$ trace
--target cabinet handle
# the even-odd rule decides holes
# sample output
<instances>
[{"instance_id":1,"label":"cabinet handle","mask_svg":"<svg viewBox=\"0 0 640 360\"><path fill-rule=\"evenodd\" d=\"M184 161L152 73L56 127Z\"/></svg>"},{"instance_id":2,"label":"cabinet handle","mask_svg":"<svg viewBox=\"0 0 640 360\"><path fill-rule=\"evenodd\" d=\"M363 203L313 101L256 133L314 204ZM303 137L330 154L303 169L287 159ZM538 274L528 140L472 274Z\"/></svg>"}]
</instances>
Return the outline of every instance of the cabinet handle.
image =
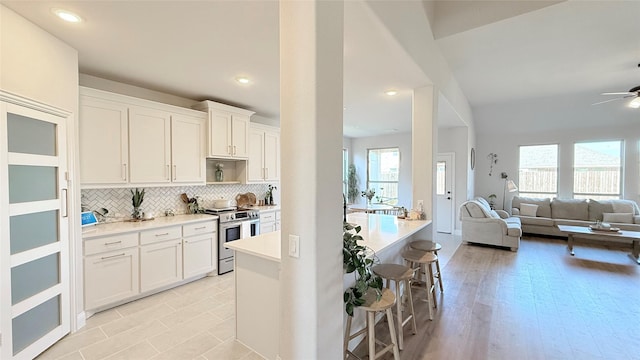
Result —
<instances>
[{"instance_id":1,"label":"cabinet handle","mask_svg":"<svg viewBox=\"0 0 640 360\"><path fill-rule=\"evenodd\" d=\"M174 170L173 171L173 180L176 180L177 176L177 165L173 165Z\"/></svg>"},{"instance_id":2,"label":"cabinet handle","mask_svg":"<svg viewBox=\"0 0 640 360\"><path fill-rule=\"evenodd\" d=\"M62 209L61 210L63 219L64 218L68 217L68 190L66 189L62 189L61 192L61 198L62 196L61 202L62 200L61 205Z\"/></svg>"},{"instance_id":3,"label":"cabinet handle","mask_svg":"<svg viewBox=\"0 0 640 360\"><path fill-rule=\"evenodd\" d=\"M207 228L205 227L207 226L204 226L200 227L194 228L194 230L199 230Z\"/></svg>"},{"instance_id":4,"label":"cabinet handle","mask_svg":"<svg viewBox=\"0 0 640 360\"><path fill-rule=\"evenodd\" d=\"M118 257L125 256L125 253L121 253L121 254L112 255L112 256L101 257L102 260L105 260L106 259Z\"/></svg>"},{"instance_id":5,"label":"cabinet handle","mask_svg":"<svg viewBox=\"0 0 640 360\"><path fill-rule=\"evenodd\" d=\"M169 235L168 231L167 233L157 234L155 234L156 237Z\"/></svg>"},{"instance_id":6,"label":"cabinet handle","mask_svg":"<svg viewBox=\"0 0 640 360\"><path fill-rule=\"evenodd\" d=\"M228 154L230 155L234 154L232 153L232 149L231 145L228 145Z\"/></svg>"},{"instance_id":7,"label":"cabinet handle","mask_svg":"<svg viewBox=\"0 0 640 360\"><path fill-rule=\"evenodd\" d=\"M268 179L268 168L265 168L265 174L266 172L265 176L265 179Z\"/></svg>"},{"instance_id":8,"label":"cabinet handle","mask_svg":"<svg viewBox=\"0 0 640 360\"><path fill-rule=\"evenodd\" d=\"M233 149L233 155L236 155L236 147L234 144Z\"/></svg>"},{"instance_id":9,"label":"cabinet handle","mask_svg":"<svg viewBox=\"0 0 640 360\"><path fill-rule=\"evenodd\" d=\"M122 243L122 241L116 241L112 242L105 242L104 245L110 245Z\"/></svg>"},{"instance_id":10,"label":"cabinet handle","mask_svg":"<svg viewBox=\"0 0 640 360\"><path fill-rule=\"evenodd\" d=\"M127 179L127 165L125 162L122 166L122 171L123 169L122 176L123 180L126 181Z\"/></svg>"},{"instance_id":11,"label":"cabinet handle","mask_svg":"<svg viewBox=\"0 0 640 360\"><path fill-rule=\"evenodd\" d=\"M167 164L166 167L166 171L165 175L167 180L170 180L170 165Z\"/></svg>"}]
</instances>

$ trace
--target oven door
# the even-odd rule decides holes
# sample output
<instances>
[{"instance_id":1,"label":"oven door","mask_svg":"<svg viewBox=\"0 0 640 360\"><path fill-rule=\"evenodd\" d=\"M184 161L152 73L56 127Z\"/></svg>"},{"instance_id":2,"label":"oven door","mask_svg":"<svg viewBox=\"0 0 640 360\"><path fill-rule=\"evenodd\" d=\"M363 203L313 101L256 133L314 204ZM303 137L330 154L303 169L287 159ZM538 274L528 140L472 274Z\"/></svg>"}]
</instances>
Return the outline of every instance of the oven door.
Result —
<instances>
[{"instance_id":1,"label":"oven door","mask_svg":"<svg viewBox=\"0 0 640 360\"><path fill-rule=\"evenodd\" d=\"M219 249L219 258L221 259L233 256L233 250L227 249L224 245L225 243L241 239L242 237L242 222L232 222L220 224Z\"/></svg>"}]
</instances>

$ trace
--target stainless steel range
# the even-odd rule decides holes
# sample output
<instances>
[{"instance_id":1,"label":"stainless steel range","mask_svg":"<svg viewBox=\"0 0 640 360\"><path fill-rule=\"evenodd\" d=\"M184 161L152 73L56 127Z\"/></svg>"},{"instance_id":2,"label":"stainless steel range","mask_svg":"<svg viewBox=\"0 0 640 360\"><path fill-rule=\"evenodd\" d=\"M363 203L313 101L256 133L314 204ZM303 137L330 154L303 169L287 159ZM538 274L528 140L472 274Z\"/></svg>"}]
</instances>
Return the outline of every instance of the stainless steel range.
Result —
<instances>
[{"instance_id":1,"label":"stainless steel range","mask_svg":"<svg viewBox=\"0 0 640 360\"><path fill-rule=\"evenodd\" d=\"M223 247L225 243L257 235L260 233L259 215L259 211L253 210L239 210L235 207L230 207L219 209L206 209L205 213L219 215L218 244L218 274L222 274L233 271L234 251Z\"/></svg>"}]
</instances>

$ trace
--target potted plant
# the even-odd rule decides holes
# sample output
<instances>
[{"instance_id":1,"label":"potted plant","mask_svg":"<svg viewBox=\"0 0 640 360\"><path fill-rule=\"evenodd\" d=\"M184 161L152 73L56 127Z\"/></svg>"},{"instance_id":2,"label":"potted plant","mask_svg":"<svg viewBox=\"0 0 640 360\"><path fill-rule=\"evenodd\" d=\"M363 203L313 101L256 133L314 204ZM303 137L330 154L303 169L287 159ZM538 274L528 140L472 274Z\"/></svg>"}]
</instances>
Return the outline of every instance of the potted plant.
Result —
<instances>
[{"instance_id":1,"label":"potted plant","mask_svg":"<svg viewBox=\"0 0 640 360\"><path fill-rule=\"evenodd\" d=\"M347 274L354 273L355 279L355 284L344 291L343 298L345 305L345 312L352 317L354 308L365 304L364 295L371 289L376 292L378 301L380 299L383 283L381 278L373 273L371 268L377 261L375 254L371 249L357 243L364 238L359 234L361 227L347 222L343 222L343 266L344 270Z\"/></svg>"},{"instance_id":2,"label":"potted plant","mask_svg":"<svg viewBox=\"0 0 640 360\"><path fill-rule=\"evenodd\" d=\"M356 168L354 164L350 164L348 170L348 178L347 180L348 184L347 197L350 204L355 202L359 192L358 187L358 180L356 172Z\"/></svg>"},{"instance_id":3,"label":"potted plant","mask_svg":"<svg viewBox=\"0 0 640 360\"><path fill-rule=\"evenodd\" d=\"M134 193L134 190L130 190L130 191L132 195L132 203L133 207L132 218L136 220L138 220L142 219L143 215L143 213L140 207L144 199L145 189L143 188L141 192L138 188L136 188Z\"/></svg>"},{"instance_id":4,"label":"potted plant","mask_svg":"<svg viewBox=\"0 0 640 360\"><path fill-rule=\"evenodd\" d=\"M493 210L495 210L495 201L497 197L497 195L495 194L490 194L488 197L490 208Z\"/></svg>"}]
</instances>

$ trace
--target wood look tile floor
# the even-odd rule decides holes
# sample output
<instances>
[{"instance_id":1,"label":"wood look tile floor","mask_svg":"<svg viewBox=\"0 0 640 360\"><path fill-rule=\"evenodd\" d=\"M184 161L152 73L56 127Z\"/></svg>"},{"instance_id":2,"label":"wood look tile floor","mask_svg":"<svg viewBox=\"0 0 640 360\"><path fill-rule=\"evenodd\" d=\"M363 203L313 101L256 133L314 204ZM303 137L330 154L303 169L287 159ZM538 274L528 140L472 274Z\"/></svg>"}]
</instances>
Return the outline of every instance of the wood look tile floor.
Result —
<instances>
[{"instance_id":1,"label":"wood look tile floor","mask_svg":"<svg viewBox=\"0 0 640 360\"><path fill-rule=\"evenodd\" d=\"M418 334L412 335L409 325L404 328L405 349L399 353L402 359L448 359L640 359L640 267L628 255L628 250L607 249L600 246L577 245L575 257L569 256L564 239L525 237L518 252L477 245L462 245L443 269L444 293L438 296L438 308L433 321L429 321L424 291L413 290L418 322ZM379 322L376 328L386 342L389 336L385 323ZM361 344L355 353L366 357L367 348ZM392 355L388 353L381 359L393 359Z\"/></svg>"},{"instance_id":2,"label":"wood look tile floor","mask_svg":"<svg viewBox=\"0 0 640 360\"><path fill-rule=\"evenodd\" d=\"M233 272L219 276L208 277L99 313L89 318L85 327L76 333L67 336L40 355L37 359L92 360L106 359L111 360L121 359L140 360L146 359L161 360L179 360L186 359L209 360L231 359L238 360L255 360L263 358L234 340L235 330L235 316Z\"/></svg>"}]
</instances>

